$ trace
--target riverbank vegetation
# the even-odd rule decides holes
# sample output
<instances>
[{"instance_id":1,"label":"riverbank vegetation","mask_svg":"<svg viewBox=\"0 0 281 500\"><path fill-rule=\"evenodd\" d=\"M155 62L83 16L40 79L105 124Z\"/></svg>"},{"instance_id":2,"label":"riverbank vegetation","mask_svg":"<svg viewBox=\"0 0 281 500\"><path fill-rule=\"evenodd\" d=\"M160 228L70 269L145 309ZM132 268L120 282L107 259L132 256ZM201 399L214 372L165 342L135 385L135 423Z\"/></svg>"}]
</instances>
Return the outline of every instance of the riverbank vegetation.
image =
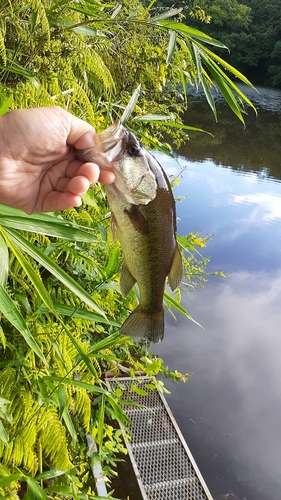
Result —
<instances>
[{"instance_id":1,"label":"riverbank vegetation","mask_svg":"<svg viewBox=\"0 0 281 500\"><path fill-rule=\"evenodd\" d=\"M146 345L134 343L131 338L119 336L119 326L136 304L136 292L131 292L126 299L121 296L119 287L120 247L112 242L109 230L109 214L103 188L95 185L85 196L83 207L62 213L39 214L29 217L20 211L0 205L0 498L34 500L52 498L95 499L95 485L91 468L97 459L101 462L104 476L113 475L117 454L125 451L117 424L129 425L122 408L122 383L114 393L109 391L105 381L106 373L133 375L140 372L151 377L160 374L184 381L186 376L164 366L162 360L152 355ZM156 14L136 0L119 4L105 2L52 0L2 1L0 7L0 114L18 108L58 105L91 123L99 133L118 117L134 130L146 145L169 153L171 147L166 141L167 135L176 146L186 140L190 128L181 121L182 112L187 108L186 84L202 85L212 113L217 113L209 89L215 81L233 112L243 122L243 102L250 103L229 78L229 74L249 83L241 74L211 51L212 47L224 47L221 43L183 23L180 9L172 9ZM184 279L187 288L192 289L206 277L205 261L198 252L208 239L192 234L178 239L184 258ZM164 302L167 308L190 317L180 304L180 293L178 289L174 295L165 294ZM85 437L90 431L97 445L97 454L88 450ZM164 390L162 381L153 379L147 390L157 386Z\"/></svg>"},{"instance_id":2,"label":"riverbank vegetation","mask_svg":"<svg viewBox=\"0 0 281 500\"><path fill-rule=\"evenodd\" d=\"M281 46L280 33L281 11L281 0L203 0L199 2L192 0L186 0L184 4L183 15L190 19L190 25L202 30L206 33L224 43L229 48L229 53L224 56L228 62L245 74L255 85L263 85L281 89ZM162 5L166 7L175 6L183 6L183 2L179 0L161 0Z\"/></svg>"}]
</instances>

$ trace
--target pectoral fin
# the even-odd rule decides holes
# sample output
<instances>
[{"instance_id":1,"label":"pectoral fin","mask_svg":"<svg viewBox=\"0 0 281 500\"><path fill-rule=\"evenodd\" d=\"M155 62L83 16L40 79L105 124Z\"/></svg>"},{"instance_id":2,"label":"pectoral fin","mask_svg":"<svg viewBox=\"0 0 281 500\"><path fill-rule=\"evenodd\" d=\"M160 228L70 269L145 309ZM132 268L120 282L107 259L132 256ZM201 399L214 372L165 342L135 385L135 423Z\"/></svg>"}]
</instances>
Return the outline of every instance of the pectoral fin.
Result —
<instances>
[{"instance_id":1,"label":"pectoral fin","mask_svg":"<svg viewBox=\"0 0 281 500\"><path fill-rule=\"evenodd\" d=\"M132 224L136 230L140 233L144 235L148 235L150 231L149 232L149 227L147 219L145 217L137 205L132 204L130 209L125 209L124 211L128 216Z\"/></svg>"},{"instance_id":2,"label":"pectoral fin","mask_svg":"<svg viewBox=\"0 0 281 500\"><path fill-rule=\"evenodd\" d=\"M132 288L136 282L136 279L133 277L128 268L125 261L123 261L120 278L120 288L123 295L126 296Z\"/></svg>"},{"instance_id":3,"label":"pectoral fin","mask_svg":"<svg viewBox=\"0 0 281 500\"><path fill-rule=\"evenodd\" d=\"M180 285L182 278L183 269L182 268L182 260L180 252L178 246L176 246L173 258L172 264L168 277L169 284L172 290L174 290Z\"/></svg>"}]
</instances>

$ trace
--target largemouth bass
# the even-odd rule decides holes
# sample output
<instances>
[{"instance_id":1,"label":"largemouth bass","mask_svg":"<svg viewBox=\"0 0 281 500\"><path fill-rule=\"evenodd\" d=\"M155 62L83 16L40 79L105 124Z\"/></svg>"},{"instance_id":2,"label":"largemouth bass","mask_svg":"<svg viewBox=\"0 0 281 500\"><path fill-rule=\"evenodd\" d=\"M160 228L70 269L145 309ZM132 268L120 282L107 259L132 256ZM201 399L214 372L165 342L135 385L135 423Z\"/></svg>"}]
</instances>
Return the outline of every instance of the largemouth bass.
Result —
<instances>
[{"instance_id":1,"label":"largemouth bass","mask_svg":"<svg viewBox=\"0 0 281 500\"><path fill-rule=\"evenodd\" d=\"M167 176L158 162L139 142L133 134L127 130L118 122L108 129L99 134L99 142L96 147L84 152L80 151L78 157L88 161L93 161L103 167L107 164L115 172L116 178L114 183L105 187L111 212L111 228L114 241L119 238L124 258L120 278L120 290L125 297L135 284L138 284L140 295L139 304L122 325L120 330L121 334L136 337L146 337L149 341L160 342L164 335L164 320L163 297L167 277L172 290L178 287L182 278L182 264L181 255L176 242L176 225L175 204L171 188Z\"/></svg>"}]
</instances>

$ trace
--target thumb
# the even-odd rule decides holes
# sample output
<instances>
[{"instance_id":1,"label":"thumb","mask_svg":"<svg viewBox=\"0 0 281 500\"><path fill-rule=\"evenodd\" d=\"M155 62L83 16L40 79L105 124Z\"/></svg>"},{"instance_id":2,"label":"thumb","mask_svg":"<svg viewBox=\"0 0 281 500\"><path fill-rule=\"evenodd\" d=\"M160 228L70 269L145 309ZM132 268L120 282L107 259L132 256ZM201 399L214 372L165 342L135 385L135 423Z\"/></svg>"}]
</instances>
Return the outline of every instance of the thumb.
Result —
<instances>
[{"instance_id":1,"label":"thumb","mask_svg":"<svg viewBox=\"0 0 281 500\"><path fill-rule=\"evenodd\" d=\"M95 130L91 125L84 121L68 113L69 117L69 131L67 139L67 144L72 145L79 149L86 149L94 147L95 143L95 138L96 134Z\"/></svg>"}]
</instances>

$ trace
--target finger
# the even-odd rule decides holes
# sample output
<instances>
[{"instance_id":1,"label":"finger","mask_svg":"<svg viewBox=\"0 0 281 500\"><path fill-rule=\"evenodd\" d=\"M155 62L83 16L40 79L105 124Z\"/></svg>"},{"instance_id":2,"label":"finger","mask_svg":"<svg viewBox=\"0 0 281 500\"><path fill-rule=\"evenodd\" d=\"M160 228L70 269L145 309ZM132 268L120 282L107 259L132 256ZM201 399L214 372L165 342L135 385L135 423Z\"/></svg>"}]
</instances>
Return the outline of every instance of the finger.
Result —
<instances>
[{"instance_id":1,"label":"finger","mask_svg":"<svg viewBox=\"0 0 281 500\"><path fill-rule=\"evenodd\" d=\"M91 125L69 113L67 113L68 122L70 126L67 139L67 144L73 145L79 149L89 148L95 146L95 134L96 136L95 130Z\"/></svg>"},{"instance_id":2,"label":"finger","mask_svg":"<svg viewBox=\"0 0 281 500\"><path fill-rule=\"evenodd\" d=\"M43 212L48 212L66 210L73 207L79 207L82 203L81 197L69 192L64 193L53 191L47 195L43 203L43 207L42 208Z\"/></svg>"},{"instance_id":3,"label":"finger","mask_svg":"<svg viewBox=\"0 0 281 500\"><path fill-rule=\"evenodd\" d=\"M99 179L100 171L99 166L94 163L88 162L81 165L81 161L77 160L76 160L72 162L71 162L67 169L66 173L66 177L70 178L75 177L79 175L86 177L89 181L91 185L95 184L98 180Z\"/></svg>"},{"instance_id":4,"label":"finger","mask_svg":"<svg viewBox=\"0 0 281 500\"><path fill-rule=\"evenodd\" d=\"M59 192L69 192L76 195L80 196L80 197L84 195L89 188L90 186L90 181L84 176L79 176L76 176L71 179L67 178L68 177L61 178L58 182L56 186L56 191Z\"/></svg>"},{"instance_id":5,"label":"finger","mask_svg":"<svg viewBox=\"0 0 281 500\"><path fill-rule=\"evenodd\" d=\"M107 170L103 169L101 169L100 172L99 181L104 184L112 184L115 180L115 176L114 172L108 169Z\"/></svg>"}]
</instances>

